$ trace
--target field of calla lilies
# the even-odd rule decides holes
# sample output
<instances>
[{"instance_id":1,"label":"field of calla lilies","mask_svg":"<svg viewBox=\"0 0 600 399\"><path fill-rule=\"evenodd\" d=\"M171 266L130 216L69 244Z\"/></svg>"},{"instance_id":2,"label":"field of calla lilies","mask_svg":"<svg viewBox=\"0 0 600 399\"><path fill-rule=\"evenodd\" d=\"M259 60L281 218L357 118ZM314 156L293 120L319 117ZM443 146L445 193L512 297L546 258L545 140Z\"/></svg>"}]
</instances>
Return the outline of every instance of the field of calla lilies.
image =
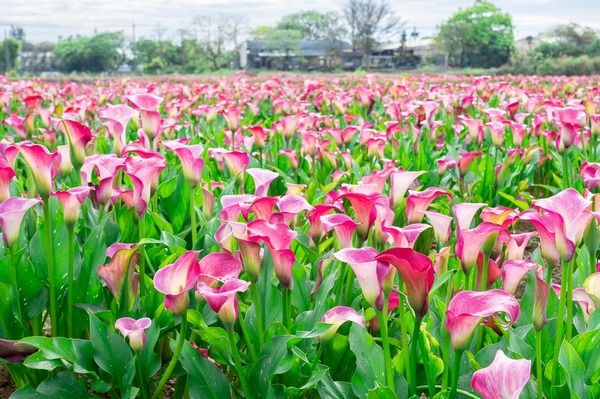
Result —
<instances>
[{"instance_id":1,"label":"field of calla lilies","mask_svg":"<svg viewBox=\"0 0 600 399\"><path fill-rule=\"evenodd\" d=\"M0 263L0 363L14 383L12 398L387 398L600 398L600 226L600 154L600 78L407 76L321 77L258 77L241 74L217 79L108 79L82 83L0 79L0 227L3 236Z\"/></svg>"}]
</instances>

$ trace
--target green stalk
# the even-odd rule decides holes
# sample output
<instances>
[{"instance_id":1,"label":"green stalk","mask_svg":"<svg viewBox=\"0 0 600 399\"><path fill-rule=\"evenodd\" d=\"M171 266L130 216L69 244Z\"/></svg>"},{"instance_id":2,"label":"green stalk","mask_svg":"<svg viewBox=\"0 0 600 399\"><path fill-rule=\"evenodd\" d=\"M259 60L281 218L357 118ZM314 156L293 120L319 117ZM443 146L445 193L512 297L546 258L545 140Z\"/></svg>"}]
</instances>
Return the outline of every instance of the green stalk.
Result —
<instances>
[{"instance_id":1,"label":"green stalk","mask_svg":"<svg viewBox=\"0 0 600 399\"><path fill-rule=\"evenodd\" d=\"M339 266L341 270L340 273L340 277L336 280L335 285L335 289L334 291L336 295L335 299L338 305L343 305L343 298L342 298L344 283L346 280L348 272L348 266L347 266L343 264L339 263ZM318 248L318 243L317 246Z\"/></svg>"},{"instance_id":2,"label":"green stalk","mask_svg":"<svg viewBox=\"0 0 600 399\"><path fill-rule=\"evenodd\" d=\"M378 318L383 349L384 354L385 374L388 387L395 393L394 374L392 366L390 348L388 332L387 297L384 301L384 305L382 310L376 312Z\"/></svg>"},{"instance_id":3,"label":"green stalk","mask_svg":"<svg viewBox=\"0 0 600 399\"><path fill-rule=\"evenodd\" d=\"M413 333L411 337L410 354L410 372L411 376L410 381L410 388L409 395L416 395L416 371L418 359L417 356L417 350L420 332L420 326L422 317L415 315L415 319Z\"/></svg>"},{"instance_id":4,"label":"green stalk","mask_svg":"<svg viewBox=\"0 0 600 399\"><path fill-rule=\"evenodd\" d=\"M51 336L58 336L57 298L56 287L56 273L54 265L54 258L52 242L52 233L50 213L48 199L44 205L44 213L46 232L45 236L46 242L48 274L49 296L49 310L51 326Z\"/></svg>"},{"instance_id":5,"label":"green stalk","mask_svg":"<svg viewBox=\"0 0 600 399\"><path fill-rule=\"evenodd\" d=\"M290 289L281 286L282 295L283 299L282 304L282 309L283 323L285 327L289 329L291 322L291 293Z\"/></svg>"},{"instance_id":6,"label":"green stalk","mask_svg":"<svg viewBox=\"0 0 600 399\"><path fill-rule=\"evenodd\" d=\"M564 187L562 188L568 188L571 186L570 181L569 159L568 149L565 148L562 154L563 177L563 183Z\"/></svg>"},{"instance_id":7,"label":"green stalk","mask_svg":"<svg viewBox=\"0 0 600 399\"><path fill-rule=\"evenodd\" d=\"M250 287L250 291L252 298L253 303L254 301L255 312L257 323L258 337L261 348L264 344L264 324L262 308L257 282L253 282Z\"/></svg>"},{"instance_id":8,"label":"green stalk","mask_svg":"<svg viewBox=\"0 0 600 399\"><path fill-rule=\"evenodd\" d=\"M145 277L145 249L143 245L139 246L140 256L138 262L140 274L139 278L140 286L140 292L143 296L146 292ZM140 216L138 222L138 240L141 241L145 236L145 214Z\"/></svg>"},{"instance_id":9,"label":"green stalk","mask_svg":"<svg viewBox=\"0 0 600 399\"><path fill-rule=\"evenodd\" d=\"M543 380L542 355L542 335L541 331L536 331L536 366L537 378L536 376L537 382L537 399L543 399Z\"/></svg>"},{"instance_id":10,"label":"green stalk","mask_svg":"<svg viewBox=\"0 0 600 399\"><path fill-rule=\"evenodd\" d=\"M445 312L444 313L441 325L442 327L440 333L444 339L443 341L444 345L443 354L442 353L443 359L444 369L442 377L442 390L445 391L448 385L449 373L450 353L451 349L450 346L450 342L448 330L444 326L446 325L447 319ZM453 285L454 279L450 278L446 293L446 298L445 303L448 304L451 299L453 291Z\"/></svg>"},{"instance_id":11,"label":"green stalk","mask_svg":"<svg viewBox=\"0 0 600 399\"><path fill-rule=\"evenodd\" d=\"M455 350L454 354L453 367L453 373L452 377L450 390L448 399L455 399L457 391L458 384L458 380L460 373L460 361L462 356L463 350Z\"/></svg>"},{"instance_id":12,"label":"green stalk","mask_svg":"<svg viewBox=\"0 0 600 399\"><path fill-rule=\"evenodd\" d=\"M187 311L184 311L181 316L180 334L176 343L176 347L172 357L169 363L152 396L152 399L156 399L162 395L164 387L171 375L177 364L182 350L186 335L187 331ZM239 353L237 356L239 357Z\"/></svg>"},{"instance_id":13,"label":"green stalk","mask_svg":"<svg viewBox=\"0 0 600 399\"><path fill-rule=\"evenodd\" d=\"M570 262L563 262L563 267L561 279L561 293L559 301L558 314L556 321L557 322L556 331L556 337L553 356L552 377L551 382L551 386L557 385L558 371L559 367L558 360L560 348L563 340L564 317L564 313L566 305L566 299L568 295L566 289L568 286L568 275L570 272Z\"/></svg>"},{"instance_id":14,"label":"green stalk","mask_svg":"<svg viewBox=\"0 0 600 399\"><path fill-rule=\"evenodd\" d=\"M479 279L479 287L478 287L480 291L484 291L488 288L487 287L489 260L489 255L485 254L483 254L483 262L482 271L481 275Z\"/></svg>"},{"instance_id":15,"label":"green stalk","mask_svg":"<svg viewBox=\"0 0 600 399\"><path fill-rule=\"evenodd\" d=\"M246 398L253 398L252 392L249 388L246 375L243 370L242 365L241 359L237 348L233 331L233 326L230 326L227 328L229 340L231 348L231 352L234 359L235 367L238 377L240 381L241 388L243 393Z\"/></svg>"},{"instance_id":16,"label":"green stalk","mask_svg":"<svg viewBox=\"0 0 600 399\"><path fill-rule=\"evenodd\" d=\"M17 307L17 313L19 322L25 325L25 321L23 318L19 289L18 279L17 276L17 272L18 264L14 248L14 245L10 245L12 246L7 247L9 253L11 265L10 266L10 272L11 282L15 292L15 299Z\"/></svg>"},{"instance_id":17,"label":"green stalk","mask_svg":"<svg viewBox=\"0 0 600 399\"><path fill-rule=\"evenodd\" d=\"M240 315L239 320L240 325L248 350L253 361L257 360L256 359L256 353L251 338L249 334L247 324L246 326L245 318Z\"/></svg>"},{"instance_id":18,"label":"green stalk","mask_svg":"<svg viewBox=\"0 0 600 399\"><path fill-rule=\"evenodd\" d=\"M74 257L73 253L74 249L74 226L69 225L67 231L68 229L68 242L67 246L68 256L68 277L67 300L67 319L68 337L72 338L74 337L73 330L73 308L74 286Z\"/></svg>"},{"instance_id":19,"label":"green stalk","mask_svg":"<svg viewBox=\"0 0 600 399\"><path fill-rule=\"evenodd\" d=\"M402 353L404 353L404 367L405 367L407 383L410 384L408 369L410 361L409 356L409 351L403 349L407 348L406 336L405 332L408 331L407 327L405 323L405 315L403 297L400 293L399 297L398 312L398 316L400 321L400 325L401 343L403 348Z\"/></svg>"},{"instance_id":20,"label":"green stalk","mask_svg":"<svg viewBox=\"0 0 600 399\"><path fill-rule=\"evenodd\" d=\"M573 269L572 271L573 263L569 261L571 267L567 276L567 282L568 286L566 290L566 294L567 296L566 301L567 313L566 318L567 316L566 323L566 340L569 342L572 336L573 324L573 300L572 296L573 288Z\"/></svg>"},{"instance_id":21,"label":"green stalk","mask_svg":"<svg viewBox=\"0 0 600 399\"><path fill-rule=\"evenodd\" d=\"M197 241L197 226L196 216L197 218L196 211L196 191L195 187L192 187L190 193L190 209L191 231L191 241L192 239L191 247L193 251L195 245Z\"/></svg>"},{"instance_id":22,"label":"green stalk","mask_svg":"<svg viewBox=\"0 0 600 399\"><path fill-rule=\"evenodd\" d=\"M148 397L147 387L144 381L143 375L139 354L136 354L135 358L136 368L136 373L139 387L141 394L142 399L147 399Z\"/></svg>"},{"instance_id":23,"label":"green stalk","mask_svg":"<svg viewBox=\"0 0 600 399\"><path fill-rule=\"evenodd\" d=\"M552 285L552 278L553 274L554 264L550 262L547 262L547 267L546 282L550 288Z\"/></svg>"},{"instance_id":24,"label":"green stalk","mask_svg":"<svg viewBox=\"0 0 600 399\"><path fill-rule=\"evenodd\" d=\"M431 375L429 369L430 371L430 365L428 353L424 335L420 335L420 339L419 341L423 358L424 365L426 373L428 388L429 397L432 398L435 394L435 387L436 377Z\"/></svg>"}]
</instances>

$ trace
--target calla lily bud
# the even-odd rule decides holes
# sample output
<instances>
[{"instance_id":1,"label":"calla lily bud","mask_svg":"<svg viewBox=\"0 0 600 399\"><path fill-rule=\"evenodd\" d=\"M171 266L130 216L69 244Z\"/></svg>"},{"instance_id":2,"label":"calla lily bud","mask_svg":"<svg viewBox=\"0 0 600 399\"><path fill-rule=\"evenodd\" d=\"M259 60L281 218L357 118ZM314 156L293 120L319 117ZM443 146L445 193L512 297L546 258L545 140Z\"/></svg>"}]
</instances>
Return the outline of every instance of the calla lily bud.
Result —
<instances>
[{"instance_id":1,"label":"calla lily bud","mask_svg":"<svg viewBox=\"0 0 600 399\"><path fill-rule=\"evenodd\" d=\"M145 345L146 339L146 334L145 330L149 328L152 322L150 318L145 317L137 320L129 317L123 317L116 320L115 326L121 333L124 337L129 339L130 346L135 351L141 351Z\"/></svg>"}]
</instances>

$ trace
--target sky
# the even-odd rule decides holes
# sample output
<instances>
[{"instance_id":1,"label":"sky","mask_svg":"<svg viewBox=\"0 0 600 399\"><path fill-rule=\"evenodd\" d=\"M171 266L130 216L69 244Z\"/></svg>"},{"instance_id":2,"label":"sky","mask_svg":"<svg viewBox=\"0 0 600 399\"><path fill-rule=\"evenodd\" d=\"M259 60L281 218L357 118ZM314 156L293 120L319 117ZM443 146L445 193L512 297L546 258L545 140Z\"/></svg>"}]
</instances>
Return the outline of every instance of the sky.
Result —
<instances>
[{"instance_id":1,"label":"sky","mask_svg":"<svg viewBox=\"0 0 600 399\"><path fill-rule=\"evenodd\" d=\"M97 32L122 30L130 37L134 23L136 37L156 38L159 25L163 38L177 38L180 29L190 25L194 16L217 14L237 15L248 29L260 25L273 25L284 15L301 10L341 11L345 0L312 0L300 1L278 0L74 0L0 0L0 36L12 25L19 25L25 29L27 39L32 42L53 41L73 35L90 35ZM600 30L600 0L494 0L495 4L512 15L517 39L545 31L560 23L574 22ZM422 38L435 33L437 26L459 8L471 5L475 0L389 0L396 13L405 21L409 32L415 27Z\"/></svg>"}]
</instances>

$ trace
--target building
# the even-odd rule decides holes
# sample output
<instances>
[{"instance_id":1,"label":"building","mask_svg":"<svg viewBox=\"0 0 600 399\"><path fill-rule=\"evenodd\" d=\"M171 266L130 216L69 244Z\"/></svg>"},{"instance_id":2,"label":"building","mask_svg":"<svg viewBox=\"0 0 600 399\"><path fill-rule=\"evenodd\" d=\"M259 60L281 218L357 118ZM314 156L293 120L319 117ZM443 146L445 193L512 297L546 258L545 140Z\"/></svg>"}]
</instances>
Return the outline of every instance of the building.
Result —
<instances>
[{"instance_id":1,"label":"building","mask_svg":"<svg viewBox=\"0 0 600 399\"><path fill-rule=\"evenodd\" d=\"M302 40L295 42L281 43L277 44L256 40L248 40L241 45L240 52L240 68L249 70L262 69L288 70L327 71L337 69L353 70L359 68L362 64L363 55L352 50L352 45L344 41L318 40Z\"/></svg>"}]
</instances>

